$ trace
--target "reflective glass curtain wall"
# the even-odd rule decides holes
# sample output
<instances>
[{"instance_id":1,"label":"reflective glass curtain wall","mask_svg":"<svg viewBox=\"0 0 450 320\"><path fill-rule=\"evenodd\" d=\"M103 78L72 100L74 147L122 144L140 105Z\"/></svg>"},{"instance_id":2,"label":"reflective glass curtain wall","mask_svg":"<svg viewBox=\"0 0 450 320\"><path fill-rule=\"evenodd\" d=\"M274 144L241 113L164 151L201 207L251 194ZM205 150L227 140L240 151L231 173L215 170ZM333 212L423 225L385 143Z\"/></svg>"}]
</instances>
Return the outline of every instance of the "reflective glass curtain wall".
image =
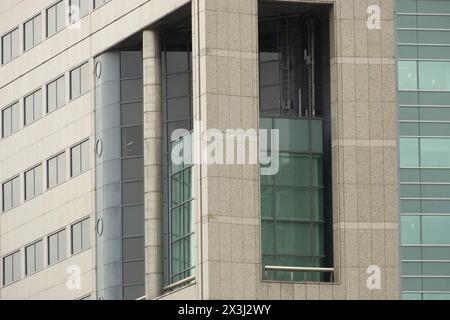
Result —
<instances>
[{"instance_id":1,"label":"reflective glass curtain wall","mask_svg":"<svg viewBox=\"0 0 450 320\"><path fill-rule=\"evenodd\" d=\"M191 42L191 30L165 32L162 41L162 69L162 97L164 126L163 131L163 181L164 193L163 200L165 216L164 220L165 240L164 258L165 272L165 285L171 284L191 276L195 267L194 258L194 238L192 172L192 166L188 158L189 150L183 150L184 164L176 165L171 160L172 149L181 143L185 146L184 142L190 141L190 133L193 129L192 89ZM174 131L180 129L185 130L185 135L173 135Z\"/></svg>"},{"instance_id":2,"label":"reflective glass curtain wall","mask_svg":"<svg viewBox=\"0 0 450 320\"><path fill-rule=\"evenodd\" d=\"M399 128L400 140L400 185L401 219L401 237L402 297L409 300L450 299L450 0L397 0L396 18L397 30Z\"/></svg>"},{"instance_id":3,"label":"reflective glass curtain wall","mask_svg":"<svg viewBox=\"0 0 450 320\"><path fill-rule=\"evenodd\" d=\"M144 283L145 278L144 247L144 182L143 145L143 106L142 51L118 51L106 53L95 59L96 85L95 97L96 139L96 215L97 298L107 300L133 300L145 296Z\"/></svg>"},{"instance_id":4,"label":"reflective glass curtain wall","mask_svg":"<svg viewBox=\"0 0 450 320\"><path fill-rule=\"evenodd\" d=\"M278 129L280 136L280 170L275 176L261 176L262 252L263 278L268 280L295 281L332 281L331 275L312 272L305 273L275 272L265 271L264 266L303 267L333 267L332 255L331 162L329 100L329 54L328 11L327 7L308 7L313 14L305 16L295 16L295 10L300 6L292 6L290 17L276 17L275 12L286 5L260 5L260 15L269 13L270 17L260 17L259 29L260 67L260 129Z\"/></svg>"}]
</instances>

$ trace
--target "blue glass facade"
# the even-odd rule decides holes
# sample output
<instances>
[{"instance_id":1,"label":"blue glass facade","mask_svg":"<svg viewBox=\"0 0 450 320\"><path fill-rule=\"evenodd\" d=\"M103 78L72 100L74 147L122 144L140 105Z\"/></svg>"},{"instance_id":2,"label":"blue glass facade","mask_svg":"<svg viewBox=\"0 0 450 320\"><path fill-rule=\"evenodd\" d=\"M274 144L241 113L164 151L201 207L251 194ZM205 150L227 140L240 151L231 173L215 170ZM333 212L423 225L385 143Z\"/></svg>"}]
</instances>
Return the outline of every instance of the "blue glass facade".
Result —
<instances>
[{"instance_id":1,"label":"blue glass facade","mask_svg":"<svg viewBox=\"0 0 450 320\"><path fill-rule=\"evenodd\" d=\"M400 150L400 192L401 214L401 238L402 298L408 300L429 300L450 299L450 0L397 0L396 18L397 36L399 128Z\"/></svg>"}]
</instances>

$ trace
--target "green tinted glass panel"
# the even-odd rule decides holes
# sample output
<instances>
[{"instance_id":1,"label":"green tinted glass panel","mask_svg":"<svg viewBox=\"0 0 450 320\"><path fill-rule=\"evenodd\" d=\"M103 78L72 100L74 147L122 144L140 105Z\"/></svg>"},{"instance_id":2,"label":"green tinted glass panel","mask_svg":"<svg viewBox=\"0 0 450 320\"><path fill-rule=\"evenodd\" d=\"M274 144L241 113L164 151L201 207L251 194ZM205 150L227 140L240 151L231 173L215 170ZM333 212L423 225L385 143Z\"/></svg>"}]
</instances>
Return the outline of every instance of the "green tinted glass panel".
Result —
<instances>
[{"instance_id":1,"label":"green tinted glass panel","mask_svg":"<svg viewBox=\"0 0 450 320\"><path fill-rule=\"evenodd\" d=\"M276 234L277 252L282 255L296 255L307 256L311 255L311 228L310 224L304 223L278 222L276 225Z\"/></svg>"},{"instance_id":2,"label":"green tinted glass panel","mask_svg":"<svg viewBox=\"0 0 450 320\"><path fill-rule=\"evenodd\" d=\"M296 187L304 186L306 187L310 185L310 175L311 177L310 168L310 158L306 156L290 155L282 154L284 155L280 155L280 165L279 172L277 176L275 176L275 184L282 186L298 186Z\"/></svg>"},{"instance_id":3,"label":"green tinted glass panel","mask_svg":"<svg viewBox=\"0 0 450 320\"><path fill-rule=\"evenodd\" d=\"M450 90L450 62L428 61L420 61L419 64L419 79L420 89L427 90ZM448 33L449 38L450 37L450 33Z\"/></svg>"},{"instance_id":4,"label":"green tinted glass panel","mask_svg":"<svg viewBox=\"0 0 450 320\"><path fill-rule=\"evenodd\" d=\"M419 165L419 140L415 138L403 138L401 139L400 140L400 165L402 168L407 167L418 167Z\"/></svg>"},{"instance_id":5,"label":"green tinted glass panel","mask_svg":"<svg viewBox=\"0 0 450 320\"><path fill-rule=\"evenodd\" d=\"M450 139L421 139L421 165L425 167L450 167Z\"/></svg>"},{"instance_id":6,"label":"green tinted glass panel","mask_svg":"<svg viewBox=\"0 0 450 320\"><path fill-rule=\"evenodd\" d=\"M402 244L420 244L420 217L414 216L403 216L401 219L401 236Z\"/></svg>"},{"instance_id":7,"label":"green tinted glass panel","mask_svg":"<svg viewBox=\"0 0 450 320\"><path fill-rule=\"evenodd\" d=\"M400 90L415 90L418 88L417 83L417 62L413 61L399 61L398 64L398 85Z\"/></svg>"},{"instance_id":8,"label":"green tinted glass panel","mask_svg":"<svg viewBox=\"0 0 450 320\"><path fill-rule=\"evenodd\" d=\"M440 245L445 244L450 245L450 216L423 216L422 219L422 239L424 244L435 244Z\"/></svg>"},{"instance_id":9,"label":"green tinted glass panel","mask_svg":"<svg viewBox=\"0 0 450 320\"><path fill-rule=\"evenodd\" d=\"M443 293L433 293L435 294L430 293L426 293L424 294L423 295L423 300L450 300L450 295L448 292L447 294Z\"/></svg>"},{"instance_id":10,"label":"green tinted glass panel","mask_svg":"<svg viewBox=\"0 0 450 320\"><path fill-rule=\"evenodd\" d=\"M280 130L280 151L295 152L309 152L310 139L309 132L309 127L308 120L301 120L297 119L293 120L281 119L274 119L274 128Z\"/></svg>"},{"instance_id":11,"label":"green tinted glass panel","mask_svg":"<svg viewBox=\"0 0 450 320\"><path fill-rule=\"evenodd\" d=\"M284 219L305 221L309 221L311 218L311 191L307 188L280 188L275 191L276 205L276 214L279 219Z\"/></svg>"},{"instance_id":12,"label":"green tinted glass panel","mask_svg":"<svg viewBox=\"0 0 450 320\"><path fill-rule=\"evenodd\" d=\"M402 300L422 300L422 295L420 294L409 294L405 293L403 294L402 295Z\"/></svg>"}]
</instances>

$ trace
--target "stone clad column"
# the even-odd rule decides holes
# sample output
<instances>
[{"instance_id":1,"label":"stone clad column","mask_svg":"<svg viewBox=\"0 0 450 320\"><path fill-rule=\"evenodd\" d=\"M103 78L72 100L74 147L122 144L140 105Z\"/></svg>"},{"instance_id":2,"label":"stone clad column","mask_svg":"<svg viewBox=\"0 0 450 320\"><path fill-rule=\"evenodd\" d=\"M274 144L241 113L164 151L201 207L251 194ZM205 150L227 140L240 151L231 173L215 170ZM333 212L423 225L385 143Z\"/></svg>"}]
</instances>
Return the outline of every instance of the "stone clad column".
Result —
<instances>
[{"instance_id":1,"label":"stone clad column","mask_svg":"<svg viewBox=\"0 0 450 320\"><path fill-rule=\"evenodd\" d=\"M145 251L146 265L145 269L146 277L146 299L154 299L162 294L163 278L163 217L162 198L163 194L162 177L162 117L160 55L159 37L157 32L152 30L147 30L143 32L143 60L144 76L143 81L144 89L144 158L145 180Z\"/></svg>"},{"instance_id":2,"label":"stone clad column","mask_svg":"<svg viewBox=\"0 0 450 320\"><path fill-rule=\"evenodd\" d=\"M259 164L241 165L209 165L203 164L195 166L197 205L196 226L198 242L197 261L197 281L200 285L200 299L255 299L258 284L261 278L260 251L260 229ZM259 110L258 103L259 90L258 71L258 37L257 0L232 1L192 0L193 58L193 78L194 120L202 122L202 129L217 129L224 133L229 129L258 129Z\"/></svg>"}]
</instances>

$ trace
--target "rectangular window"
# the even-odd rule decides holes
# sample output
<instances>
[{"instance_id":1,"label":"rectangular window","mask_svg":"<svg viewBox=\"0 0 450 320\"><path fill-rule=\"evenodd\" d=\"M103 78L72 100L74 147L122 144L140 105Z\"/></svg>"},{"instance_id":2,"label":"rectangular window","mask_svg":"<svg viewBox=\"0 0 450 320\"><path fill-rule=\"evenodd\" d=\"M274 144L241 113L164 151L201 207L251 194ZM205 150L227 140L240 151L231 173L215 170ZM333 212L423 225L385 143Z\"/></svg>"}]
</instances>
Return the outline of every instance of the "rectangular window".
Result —
<instances>
[{"instance_id":1,"label":"rectangular window","mask_svg":"<svg viewBox=\"0 0 450 320\"><path fill-rule=\"evenodd\" d=\"M46 14L46 18L47 23L46 28L46 33L47 37L49 37L53 35L62 30L65 26L65 14L64 1L61 1L47 9Z\"/></svg>"},{"instance_id":2,"label":"rectangular window","mask_svg":"<svg viewBox=\"0 0 450 320\"><path fill-rule=\"evenodd\" d=\"M1 40L2 48L2 64L5 64L18 57L19 55L19 30L17 27L16 29L3 36Z\"/></svg>"},{"instance_id":3,"label":"rectangular window","mask_svg":"<svg viewBox=\"0 0 450 320\"><path fill-rule=\"evenodd\" d=\"M47 85L47 111L48 113L53 111L61 107L65 104L65 77L63 76L52 82Z\"/></svg>"},{"instance_id":4,"label":"rectangular window","mask_svg":"<svg viewBox=\"0 0 450 320\"><path fill-rule=\"evenodd\" d=\"M430 61L419 61L419 81L421 90L450 90L450 62Z\"/></svg>"},{"instance_id":5,"label":"rectangular window","mask_svg":"<svg viewBox=\"0 0 450 320\"><path fill-rule=\"evenodd\" d=\"M24 101L24 125L26 126L41 118L42 116L42 90L39 89L25 98Z\"/></svg>"},{"instance_id":6,"label":"rectangular window","mask_svg":"<svg viewBox=\"0 0 450 320\"><path fill-rule=\"evenodd\" d=\"M19 103L17 102L12 105L2 110L2 138L5 138L18 131L20 127L20 116Z\"/></svg>"},{"instance_id":7,"label":"rectangular window","mask_svg":"<svg viewBox=\"0 0 450 320\"><path fill-rule=\"evenodd\" d=\"M3 258L3 285L6 286L19 280L20 280L21 276L20 250L16 252Z\"/></svg>"},{"instance_id":8,"label":"rectangular window","mask_svg":"<svg viewBox=\"0 0 450 320\"><path fill-rule=\"evenodd\" d=\"M42 22L41 14L40 14L35 17L24 23L24 50L26 51L30 49L38 44L42 41L42 29L41 20Z\"/></svg>"},{"instance_id":9,"label":"rectangular window","mask_svg":"<svg viewBox=\"0 0 450 320\"><path fill-rule=\"evenodd\" d=\"M51 265L66 258L66 230L61 230L61 231L54 234L48 237L48 264Z\"/></svg>"},{"instance_id":10,"label":"rectangular window","mask_svg":"<svg viewBox=\"0 0 450 320\"><path fill-rule=\"evenodd\" d=\"M43 252L43 241L41 240L25 248L25 274L28 275L38 272L42 270L44 265Z\"/></svg>"},{"instance_id":11,"label":"rectangular window","mask_svg":"<svg viewBox=\"0 0 450 320\"><path fill-rule=\"evenodd\" d=\"M65 166L65 152L47 161L47 188L50 189L66 181Z\"/></svg>"},{"instance_id":12,"label":"rectangular window","mask_svg":"<svg viewBox=\"0 0 450 320\"><path fill-rule=\"evenodd\" d=\"M398 61L398 84L399 90L418 90L417 65L417 61Z\"/></svg>"},{"instance_id":13,"label":"rectangular window","mask_svg":"<svg viewBox=\"0 0 450 320\"><path fill-rule=\"evenodd\" d=\"M90 220L89 218L71 226L71 254L76 254L87 249L91 246L90 227Z\"/></svg>"},{"instance_id":14,"label":"rectangular window","mask_svg":"<svg viewBox=\"0 0 450 320\"><path fill-rule=\"evenodd\" d=\"M3 184L2 189L2 193L3 205L2 203L3 212L5 212L12 209L16 207L20 204L20 177L17 177Z\"/></svg>"},{"instance_id":15,"label":"rectangular window","mask_svg":"<svg viewBox=\"0 0 450 320\"><path fill-rule=\"evenodd\" d=\"M71 100L75 99L84 94L88 92L89 88L89 80L88 63L86 63L74 69L70 73L70 98Z\"/></svg>"},{"instance_id":16,"label":"rectangular window","mask_svg":"<svg viewBox=\"0 0 450 320\"><path fill-rule=\"evenodd\" d=\"M71 177L77 176L89 170L90 166L89 140L88 140L72 148L70 153L71 159Z\"/></svg>"},{"instance_id":17,"label":"rectangular window","mask_svg":"<svg viewBox=\"0 0 450 320\"><path fill-rule=\"evenodd\" d=\"M112 0L94 0L94 9L96 9L111 1Z\"/></svg>"},{"instance_id":18,"label":"rectangular window","mask_svg":"<svg viewBox=\"0 0 450 320\"><path fill-rule=\"evenodd\" d=\"M90 0L70 0L70 23L73 23L79 20L88 14L90 9Z\"/></svg>"},{"instance_id":19,"label":"rectangular window","mask_svg":"<svg viewBox=\"0 0 450 320\"><path fill-rule=\"evenodd\" d=\"M42 194L43 190L42 171L42 165L40 165L30 170L25 173L25 201L27 201L41 194Z\"/></svg>"}]
</instances>

